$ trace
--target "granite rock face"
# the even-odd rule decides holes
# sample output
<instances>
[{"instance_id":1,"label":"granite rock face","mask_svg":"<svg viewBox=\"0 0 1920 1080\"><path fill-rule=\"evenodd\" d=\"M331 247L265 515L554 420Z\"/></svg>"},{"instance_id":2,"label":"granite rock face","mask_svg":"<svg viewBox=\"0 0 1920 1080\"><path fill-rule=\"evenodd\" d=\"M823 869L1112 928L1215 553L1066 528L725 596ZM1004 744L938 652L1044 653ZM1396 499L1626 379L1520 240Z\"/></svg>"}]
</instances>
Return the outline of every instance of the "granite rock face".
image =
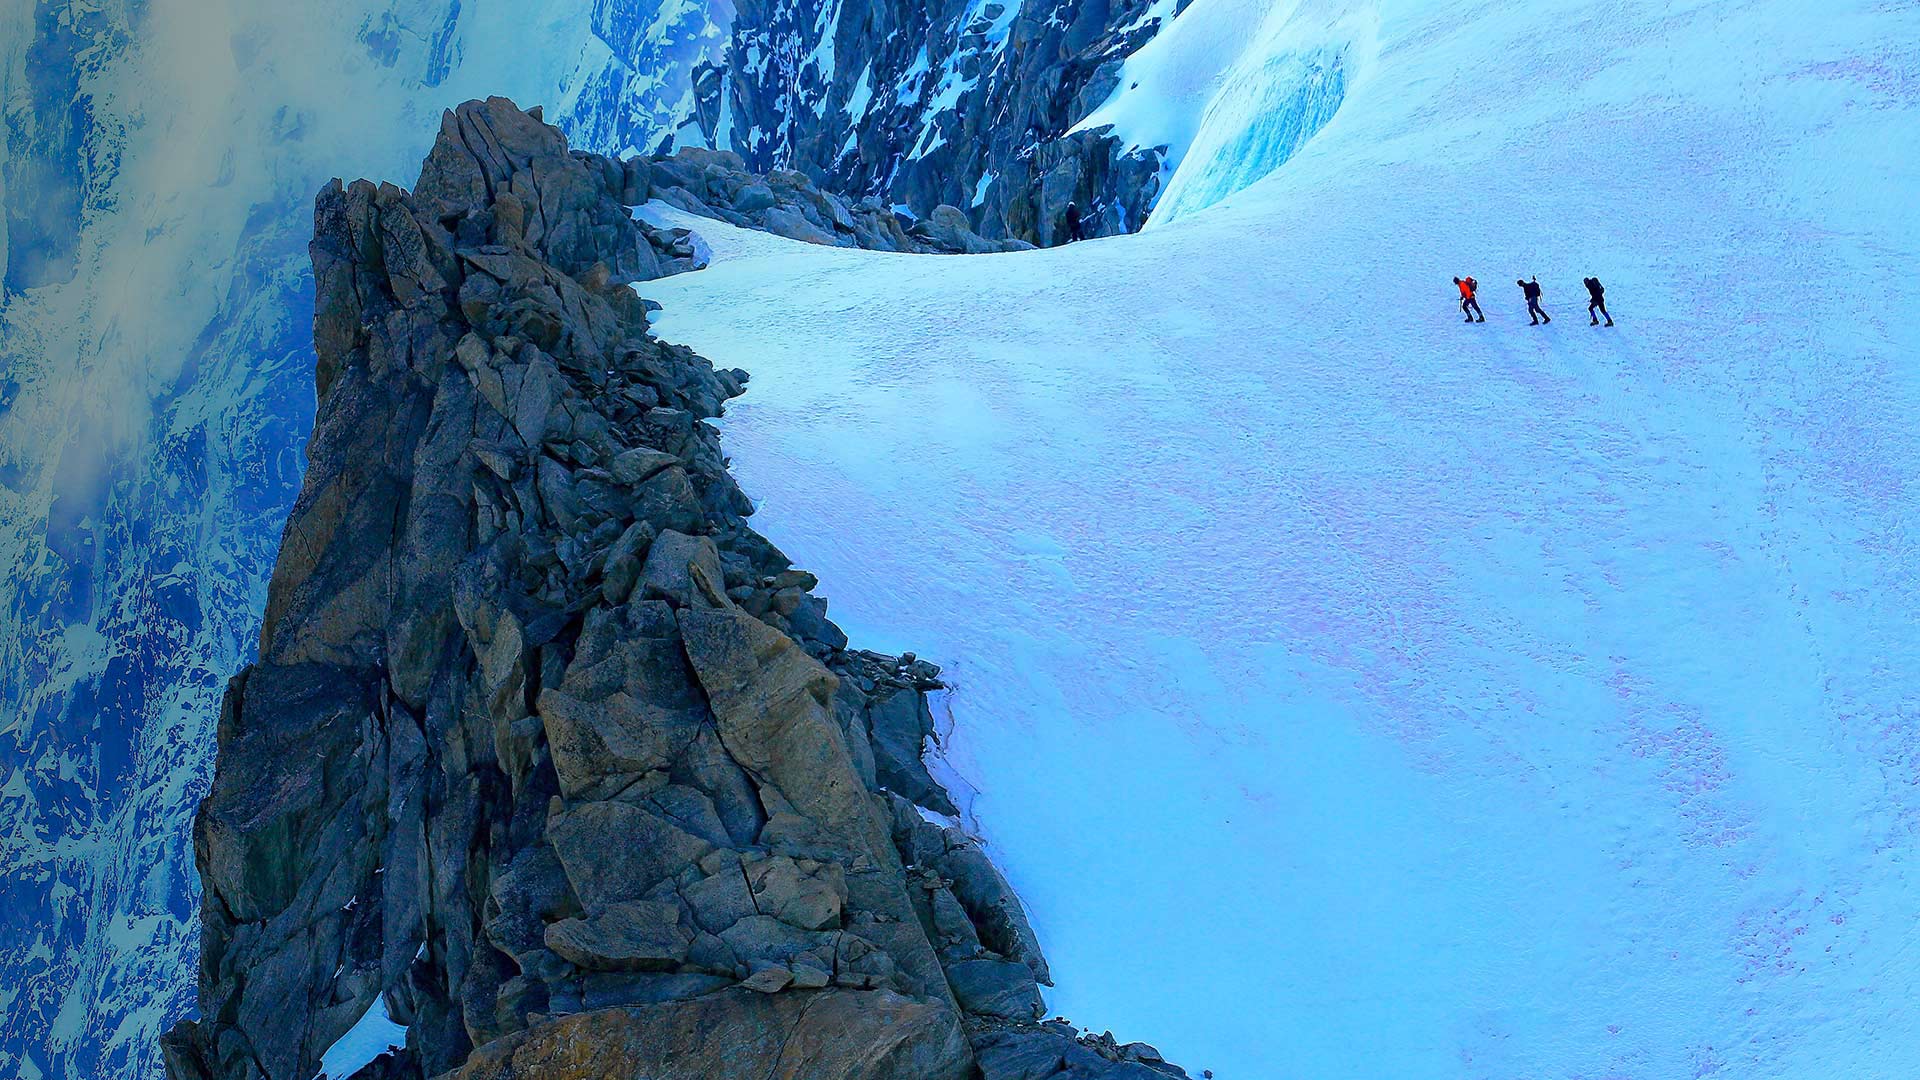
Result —
<instances>
[{"instance_id":1,"label":"granite rock face","mask_svg":"<svg viewBox=\"0 0 1920 1080\"><path fill-rule=\"evenodd\" d=\"M193 828L203 893L199 1018L179 1022L163 1042L173 1080L312 1080L325 1051L381 998L407 1044L362 1069L361 1078L957 1078L1185 1076L1177 1069L1037 1020L1048 971L1018 898L971 838L921 813L953 807L921 761L938 670L921 660L850 650L807 575L745 524L752 507L728 474L711 420L746 379L647 334L647 307L627 285L665 271L657 242L625 213L629 174L569 148L537 115L495 98L450 112L413 192L362 181L321 191L315 217L317 419L303 491L286 527L256 662L231 681L220 720L217 776Z\"/></svg>"},{"instance_id":2,"label":"granite rock face","mask_svg":"<svg viewBox=\"0 0 1920 1080\"><path fill-rule=\"evenodd\" d=\"M966 216L953 206L940 205L927 218L916 221L870 197L854 200L823 190L807 175L778 167L765 175L748 171L742 157L730 151L685 147L670 155L636 156L620 160L575 150L572 155L601 179L609 196L629 208L655 199L695 215L820 245L888 251L941 254L972 254L1027 250L1036 246L1020 239L988 240L973 231ZM636 224L653 260L629 277L638 280L702 268L706 262L697 239L688 229L659 229L643 221Z\"/></svg>"},{"instance_id":3,"label":"granite rock face","mask_svg":"<svg viewBox=\"0 0 1920 1080\"><path fill-rule=\"evenodd\" d=\"M1031 249L1035 245L1020 239L989 240L974 232L966 215L951 205L940 205L923 220L907 219L872 196L851 200L819 188L807 174L778 167L763 175L748 171L743 159L736 153L685 146L672 155L629 159L621 168L634 179L626 194L636 205L651 197L695 214L820 245L922 253L973 254Z\"/></svg>"},{"instance_id":4,"label":"granite rock face","mask_svg":"<svg viewBox=\"0 0 1920 1080\"><path fill-rule=\"evenodd\" d=\"M1154 36L1185 4L1150 0L1066 0L1025 6L1006 0L877 0L854 4L825 0L741 0L736 4L729 45L721 58L695 71L696 124L707 145L735 151L755 173L785 168L807 175L826 189L908 208L917 219L929 218L941 205L957 207L975 233L990 240L1019 239L1046 247L1067 241L1067 205L1075 204L1087 237L1137 231L1161 190L1164 147L1132 150L1106 129L1074 130L1117 87L1124 58Z\"/></svg>"}]
</instances>

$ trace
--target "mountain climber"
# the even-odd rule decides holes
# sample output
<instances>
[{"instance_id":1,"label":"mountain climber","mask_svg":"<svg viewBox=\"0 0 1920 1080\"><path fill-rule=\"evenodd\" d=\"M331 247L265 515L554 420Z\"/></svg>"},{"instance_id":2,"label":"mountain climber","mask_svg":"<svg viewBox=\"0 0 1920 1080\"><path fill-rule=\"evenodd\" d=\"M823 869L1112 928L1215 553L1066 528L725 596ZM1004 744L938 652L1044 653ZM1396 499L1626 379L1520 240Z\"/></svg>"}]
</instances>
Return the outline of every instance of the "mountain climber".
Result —
<instances>
[{"instance_id":1,"label":"mountain climber","mask_svg":"<svg viewBox=\"0 0 1920 1080\"><path fill-rule=\"evenodd\" d=\"M1068 243L1083 239L1081 215L1076 203L1070 201L1067 205L1064 212L1065 226Z\"/></svg>"},{"instance_id":2,"label":"mountain climber","mask_svg":"<svg viewBox=\"0 0 1920 1080\"><path fill-rule=\"evenodd\" d=\"M1470 276L1464 279L1456 276L1452 279L1458 288L1461 296L1461 309L1466 315L1465 322L1475 322L1475 314L1479 315L1478 322L1486 321L1475 297L1477 282Z\"/></svg>"},{"instance_id":3,"label":"mountain climber","mask_svg":"<svg viewBox=\"0 0 1920 1080\"><path fill-rule=\"evenodd\" d=\"M1613 326L1614 322L1607 311L1604 301L1604 288L1598 279L1594 277L1589 277L1582 280L1590 294L1589 311L1592 325L1598 325L1600 320L1595 314L1596 308L1599 315L1606 317L1606 326Z\"/></svg>"},{"instance_id":4,"label":"mountain climber","mask_svg":"<svg viewBox=\"0 0 1920 1080\"><path fill-rule=\"evenodd\" d=\"M1529 325L1539 325L1543 323L1550 323L1551 319L1540 306L1539 301L1542 290L1536 277L1529 281L1516 280L1516 284L1521 287L1526 298L1530 317L1533 317Z\"/></svg>"}]
</instances>

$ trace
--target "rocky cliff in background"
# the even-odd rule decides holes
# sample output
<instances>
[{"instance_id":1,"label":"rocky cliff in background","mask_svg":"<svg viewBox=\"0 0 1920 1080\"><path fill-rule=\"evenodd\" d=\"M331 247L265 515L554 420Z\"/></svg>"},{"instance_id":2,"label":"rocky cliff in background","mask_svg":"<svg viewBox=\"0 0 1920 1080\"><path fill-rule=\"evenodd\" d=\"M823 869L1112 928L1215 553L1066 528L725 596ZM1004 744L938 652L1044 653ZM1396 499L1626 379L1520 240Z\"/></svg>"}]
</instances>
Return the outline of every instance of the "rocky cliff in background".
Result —
<instances>
[{"instance_id":1,"label":"rocky cliff in background","mask_svg":"<svg viewBox=\"0 0 1920 1080\"><path fill-rule=\"evenodd\" d=\"M314 242L318 413L303 490L284 533L256 663L232 680L220 719L217 778L194 823L203 888L200 1016L172 1029L163 1045L174 1080L311 1080L329 1046L377 1006L407 1030L405 1047L360 1069L361 1078L769 1077L1060 1078L1184 1076L1151 1050L1040 1021L1046 965L1017 897L970 837L923 814L954 809L922 763L938 670L924 661L850 649L807 575L744 523L752 507L728 474L710 420L746 379L648 335L646 306L626 284L663 271L653 240L629 219L630 173L578 154L534 114L498 98L450 112L413 192L362 181L320 193Z\"/></svg>"},{"instance_id":2,"label":"rocky cliff in background","mask_svg":"<svg viewBox=\"0 0 1920 1080\"><path fill-rule=\"evenodd\" d=\"M723 58L702 64L695 74L697 137L710 146L735 150L755 172L786 167L807 174L826 189L903 206L923 217L943 203L960 208L982 236L1052 245L1065 241L1065 209L1076 202L1087 236L1138 230L1161 189L1161 150L1131 150L1105 130L1072 132L1117 86L1122 60L1154 35L1184 5L1176 0L1067 0L1027 6L1008 0L867 0L740 0Z\"/></svg>"},{"instance_id":3,"label":"rocky cliff in background","mask_svg":"<svg viewBox=\"0 0 1920 1080\"><path fill-rule=\"evenodd\" d=\"M603 174L610 190L617 188L628 206L658 200L692 214L819 245L929 254L975 254L1030 249L1035 245L1019 239L988 240L974 232L967 217L955 207L942 205L920 220L908 219L870 197L854 200L821 189L806 174L777 168L765 175L747 171L742 157L732 152L685 146L672 155L638 156L619 161L598 155L575 153ZM670 236L642 222L641 228L669 273L693 268L685 231Z\"/></svg>"}]
</instances>

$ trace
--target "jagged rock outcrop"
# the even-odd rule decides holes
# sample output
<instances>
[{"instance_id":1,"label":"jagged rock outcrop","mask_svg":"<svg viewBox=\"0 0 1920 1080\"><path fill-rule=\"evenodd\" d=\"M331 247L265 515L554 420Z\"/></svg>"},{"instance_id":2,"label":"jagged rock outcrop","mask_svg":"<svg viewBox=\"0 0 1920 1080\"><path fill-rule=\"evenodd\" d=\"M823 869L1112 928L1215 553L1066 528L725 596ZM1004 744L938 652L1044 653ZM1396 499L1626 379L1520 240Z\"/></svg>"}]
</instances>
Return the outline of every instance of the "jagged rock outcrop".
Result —
<instances>
[{"instance_id":1,"label":"jagged rock outcrop","mask_svg":"<svg viewBox=\"0 0 1920 1080\"><path fill-rule=\"evenodd\" d=\"M1038 1022L1047 967L1016 895L970 837L921 813L953 806L923 765L933 664L850 649L807 575L744 523L752 508L728 474L711 420L747 378L647 334L647 307L627 285L668 269L621 205L632 189L531 114L497 98L450 112L413 191L361 181L320 192L314 242L318 414L303 491L287 524L256 662L231 681L220 721L217 775L193 829L203 888L200 1016L172 1029L163 1043L173 1080L311 1080L325 1051L377 1002L408 1031L404 1050L376 1059L359 1076L518 1080L579 1078L1109 1078L1185 1075L1150 1051Z\"/></svg>"},{"instance_id":2,"label":"jagged rock outcrop","mask_svg":"<svg viewBox=\"0 0 1920 1080\"><path fill-rule=\"evenodd\" d=\"M637 157L618 162L588 154L577 154L603 172L611 191L617 186L623 203L635 206L654 198L693 214L820 245L918 253L973 254L1031 249L1035 245L1019 239L987 240L973 231L965 215L952 206L939 206L924 219L903 223L899 214L870 197L852 201L821 189L805 174L778 168L765 175L749 172L737 153L686 146L670 156ZM700 266L684 230L656 230L643 223L643 229L669 273Z\"/></svg>"},{"instance_id":3,"label":"jagged rock outcrop","mask_svg":"<svg viewBox=\"0 0 1920 1080\"><path fill-rule=\"evenodd\" d=\"M708 145L739 152L750 170L795 169L830 190L908 207L922 219L944 204L959 208L977 234L993 239L1017 238L1046 246L1066 241L1066 207L1076 203L1086 236L1139 230L1160 191L1164 147L1131 149L1106 129L1072 130L1107 99L1118 83L1122 60L1152 37L1185 4L1136 0L1060 0L1035 7L1008 2L889 0L857 4L810 0L739 0L726 54L695 72L696 127Z\"/></svg>"}]
</instances>

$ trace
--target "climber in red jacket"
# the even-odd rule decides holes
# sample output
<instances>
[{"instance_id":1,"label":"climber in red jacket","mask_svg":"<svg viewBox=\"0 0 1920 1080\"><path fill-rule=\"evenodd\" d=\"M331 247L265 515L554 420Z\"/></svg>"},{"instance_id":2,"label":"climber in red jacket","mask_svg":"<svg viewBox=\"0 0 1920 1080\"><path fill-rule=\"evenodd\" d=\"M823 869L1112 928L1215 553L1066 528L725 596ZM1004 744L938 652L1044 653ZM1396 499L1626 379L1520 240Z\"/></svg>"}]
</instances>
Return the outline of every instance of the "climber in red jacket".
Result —
<instances>
[{"instance_id":1,"label":"climber in red jacket","mask_svg":"<svg viewBox=\"0 0 1920 1080\"><path fill-rule=\"evenodd\" d=\"M1475 314L1479 316L1478 321L1484 323L1485 319L1475 297L1478 282L1470 276L1464 279L1457 277L1452 278L1461 295L1461 309L1466 315L1465 323L1475 322Z\"/></svg>"}]
</instances>

